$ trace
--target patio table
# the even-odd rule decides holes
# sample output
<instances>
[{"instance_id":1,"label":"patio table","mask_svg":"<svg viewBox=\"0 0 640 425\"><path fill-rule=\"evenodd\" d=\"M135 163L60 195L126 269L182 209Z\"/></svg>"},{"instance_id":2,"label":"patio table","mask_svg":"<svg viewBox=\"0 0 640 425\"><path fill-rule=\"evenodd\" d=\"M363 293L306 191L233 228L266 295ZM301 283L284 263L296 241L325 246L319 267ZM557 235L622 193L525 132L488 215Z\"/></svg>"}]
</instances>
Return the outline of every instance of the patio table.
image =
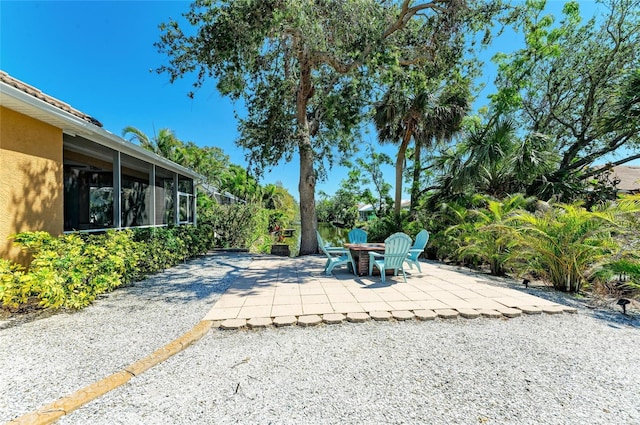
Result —
<instances>
[{"instance_id":1,"label":"patio table","mask_svg":"<svg viewBox=\"0 0 640 425\"><path fill-rule=\"evenodd\" d=\"M357 268L356 273L359 276L363 276L369 274L369 252L377 252L384 253L385 249L385 243L369 243L355 244L347 243L343 245L348 249L349 249L352 257L356 263ZM379 270L374 268L374 274L379 274ZM386 274L393 274L393 270L390 270L391 273Z\"/></svg>"}]
</instances>

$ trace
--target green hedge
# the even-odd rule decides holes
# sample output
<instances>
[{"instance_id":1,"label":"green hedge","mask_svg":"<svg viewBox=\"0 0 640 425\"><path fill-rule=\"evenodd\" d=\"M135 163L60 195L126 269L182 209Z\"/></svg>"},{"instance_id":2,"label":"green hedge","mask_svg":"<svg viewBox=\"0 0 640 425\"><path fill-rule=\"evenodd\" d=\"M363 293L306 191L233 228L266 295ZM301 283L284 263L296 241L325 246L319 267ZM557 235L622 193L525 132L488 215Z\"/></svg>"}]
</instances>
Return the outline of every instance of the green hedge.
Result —
<instances>
[{"instance_id":1,"label":"green hedge","mask_svg":"<svg viewBox=\"0 0 640 425\"><path fill-rule=\"evenodd\" d=\"M168 268L195 256L203 254L213 247L214 235L212 226L204 224L197 227L189 226L113 231L94 235L76 233L53 237L45 232L24 232L15 236L15 243L32 254L33 259L28 269L4 259L0 259L0 302L3 306L16 307L36 302L44 308L82 308L90 304L99 294L110 291L124 284L141 279L145 276Z\"/></svg>"}]
</instances>

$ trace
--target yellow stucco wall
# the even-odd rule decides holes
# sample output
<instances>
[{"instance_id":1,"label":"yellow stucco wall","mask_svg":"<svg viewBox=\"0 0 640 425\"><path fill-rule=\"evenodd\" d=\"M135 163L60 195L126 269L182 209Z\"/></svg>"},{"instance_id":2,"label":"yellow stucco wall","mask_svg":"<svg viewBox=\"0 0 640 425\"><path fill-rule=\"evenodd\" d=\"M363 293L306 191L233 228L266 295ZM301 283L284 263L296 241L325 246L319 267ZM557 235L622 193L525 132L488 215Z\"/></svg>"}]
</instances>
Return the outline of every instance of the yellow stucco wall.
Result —
<instances>
[{"instance_id":1,"label":"yellow stucco wall","mask_svg":"<svg viewBox=\"0 0 640 425\"><path fill-rule=\"evenodd\" d=\"M26 255L13 245L8 236L23 231L43 230L57 236L63 232L63 139L62 130L9 109L0 106L0 257L23 262L28 261Z\"/></svg>"}]
</instances>

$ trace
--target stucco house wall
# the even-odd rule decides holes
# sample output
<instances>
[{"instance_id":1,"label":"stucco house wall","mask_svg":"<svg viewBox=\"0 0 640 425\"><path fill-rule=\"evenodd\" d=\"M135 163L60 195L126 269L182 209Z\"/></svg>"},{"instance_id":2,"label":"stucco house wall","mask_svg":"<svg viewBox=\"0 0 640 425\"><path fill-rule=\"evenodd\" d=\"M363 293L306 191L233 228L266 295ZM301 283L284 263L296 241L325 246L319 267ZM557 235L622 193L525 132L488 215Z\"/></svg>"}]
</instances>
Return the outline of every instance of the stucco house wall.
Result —
<instances>
[{"instance_id":1,"label":"stucco house wall","mask_svg":"<svg viewBox=\"0 0 640 425\"><path fill-rule=\"evenodd\" d=\"M0 257L25 262L28 257L12 244L11 235L24 231L44 230L54 235L63 233L63 148L63 133L60 129L7 108L0 107L0 253Z\"/></svg>"},{"instance_id":2,"label":"stucco house wall","mask_svg":"<svg viewBox=\"0 0 640 425\"><path fill-rule=\"evenodd\" d=\"M68 232L96 232L134 227L159 227L197 223L196 199L198 183L204 180L203 176L151 152L104 129L98 120L0 70L0 257L26 264L31 260L28 254L13 246L11 236L22 231L45 231L55 236Z\"/></svg>"}]
</instances>

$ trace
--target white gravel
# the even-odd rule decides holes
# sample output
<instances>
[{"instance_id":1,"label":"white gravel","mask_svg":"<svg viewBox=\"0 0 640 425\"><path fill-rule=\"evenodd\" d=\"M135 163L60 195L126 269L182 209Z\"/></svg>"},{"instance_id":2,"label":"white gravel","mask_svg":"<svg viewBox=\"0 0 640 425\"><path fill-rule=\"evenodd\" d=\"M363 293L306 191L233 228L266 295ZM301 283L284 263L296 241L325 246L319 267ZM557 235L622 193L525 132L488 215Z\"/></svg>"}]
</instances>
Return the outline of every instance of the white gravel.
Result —
<instances>
[{"instance_id":1,"label":"white gravel","mask_svg":"<svg viewBox=\"0 0 640 425\"><path fill-rule=\"evenodd\" d=\"M619 315L580 308L578 314L524 316L516 319L491 319L348 323L307 328L299 327L236 331L213 330L194 345L115 390L60 419L61 424L112 424L273 423L296 424L395 423L464 424L640 424L640 331L635 322L620 320ZM218 254L195 261L106 296L87 309L74 314L60 314L27 323L0 323L0 424L25 414L123 368L186 332L201 319L238 272L251 260L247 254Z\"/></svg>"}]
</instances>

